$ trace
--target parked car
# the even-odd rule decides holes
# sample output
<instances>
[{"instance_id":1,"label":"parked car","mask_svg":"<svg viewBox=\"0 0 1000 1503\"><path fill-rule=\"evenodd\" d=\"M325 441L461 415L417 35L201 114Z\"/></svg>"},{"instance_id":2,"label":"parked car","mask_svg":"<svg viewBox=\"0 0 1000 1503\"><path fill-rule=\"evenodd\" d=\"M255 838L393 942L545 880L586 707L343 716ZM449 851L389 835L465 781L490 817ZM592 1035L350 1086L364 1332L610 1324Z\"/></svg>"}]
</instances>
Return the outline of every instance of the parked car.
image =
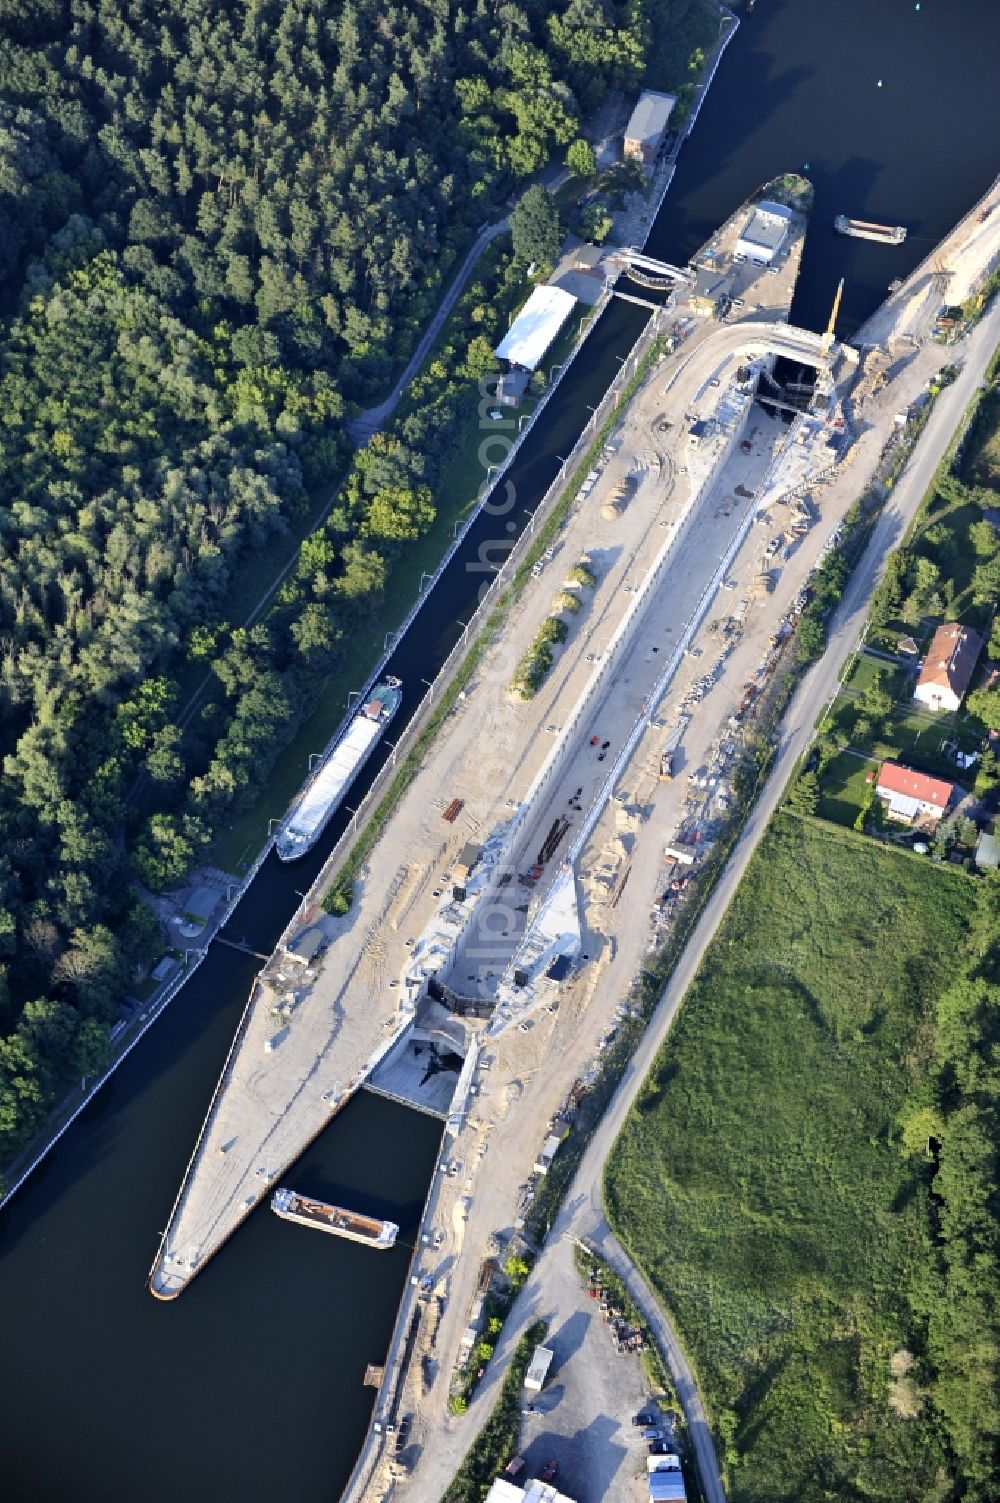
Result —
<instances>
[{"instance_id":1,"label":"parked car","mask_svg":"<svg viewBox=\"0 0 1000 1503\"><path fill-rule=\"evenodd\" d=\"M649 1426L655 1422L655 1417L652 1413L645 1411L641 1411L633 1416L631 1422L633 1426Z\"/></svg>"},{"instance_id":2,"label":"parked car","mask_svg":"<svg viewBox=\"0 0 1000 1503\"><path fill-rule=\"evenodd\" d=\"M558 1474L558 1466L556 1460L550 1460L543 1465L540 1472L540 1480L546 1483L554 1481Z\"/></svg>"},{"instance_id":3,"label":"parked car","mask_svg":"<svg viewBox=\"0 0 1000 1503\"><path fill-rule=\"evenodd\" d=\"M659 1427L654 1426L646 1428L643 1432L643 1440L648 1442L662 1440L664 1439L664 1431Z\"/></svg>"}]
</instances>

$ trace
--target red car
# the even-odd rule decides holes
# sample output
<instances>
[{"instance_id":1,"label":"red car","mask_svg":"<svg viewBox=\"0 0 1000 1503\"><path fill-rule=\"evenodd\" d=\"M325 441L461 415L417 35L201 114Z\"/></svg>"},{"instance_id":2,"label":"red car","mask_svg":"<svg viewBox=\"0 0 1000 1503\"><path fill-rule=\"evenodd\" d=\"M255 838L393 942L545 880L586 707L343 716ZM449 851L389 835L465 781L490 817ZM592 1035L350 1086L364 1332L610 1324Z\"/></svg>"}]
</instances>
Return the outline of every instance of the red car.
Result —
<instances>
[{"instance_id":1,"label":"red car","mask_svg":"<svg viewBox=\"0 0 1000 1503\"><path fill-rule=\"evenodd\" d=\"M558 1464L553 1460L546 1463L542 1468L540 1474L540 1480L546 1483L554 1482L558 1474Z\"/></svg>"}]
</instances>

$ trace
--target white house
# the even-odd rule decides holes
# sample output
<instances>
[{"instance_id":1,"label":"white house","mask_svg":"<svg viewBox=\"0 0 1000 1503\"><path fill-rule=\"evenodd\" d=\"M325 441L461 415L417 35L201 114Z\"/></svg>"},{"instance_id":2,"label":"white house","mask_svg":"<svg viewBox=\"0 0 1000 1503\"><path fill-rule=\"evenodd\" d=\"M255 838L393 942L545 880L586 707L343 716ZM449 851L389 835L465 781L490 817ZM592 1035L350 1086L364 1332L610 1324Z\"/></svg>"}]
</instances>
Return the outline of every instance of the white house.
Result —
<instances>
[{"instance_id":1,"label":"white house","mask_svg":"<svg viewBox=\"0 0 1000 1503\"><path fill-rule=\"evenodd\" d=\"M942 624L935 632L914 691L913 699L936 711L957 711L969 686L982 645L982 640L974 630L954 622Z\"/></svg>"},{"instance_id":2,"label":"white house","mask_svg":"<svg viewBox=\"0 0 1000 1503\"><path fill-rule=\"evenodd\" d=\"M754 208L737 241L734 257L737 261L748 260L760 265L769 265L774 259L788 235L791 225L792 213L786 206L762 199Z\"/></svg>"}]
</instances>

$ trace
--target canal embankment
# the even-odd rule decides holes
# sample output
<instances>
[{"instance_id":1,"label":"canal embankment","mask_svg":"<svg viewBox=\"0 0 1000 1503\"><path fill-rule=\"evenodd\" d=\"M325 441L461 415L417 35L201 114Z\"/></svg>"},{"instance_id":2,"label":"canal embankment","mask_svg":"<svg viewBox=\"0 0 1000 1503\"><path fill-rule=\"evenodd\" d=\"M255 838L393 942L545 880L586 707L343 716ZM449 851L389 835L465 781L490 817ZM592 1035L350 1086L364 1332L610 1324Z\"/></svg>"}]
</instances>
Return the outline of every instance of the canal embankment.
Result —
<instances>
[{"instance_id":1,"label":"canal embankment","mask_svg":"<svg viewBox=\"0 0 1000 1503\"><path fill-rule=\"evenodd\" d=\"M84 1080L61 1102L43 1132L10 1165L1 1186L0 1211L92 1101L201 964L215 938L228 925L273 849L273 833L269 833L246 872L234 881L225 901L191 946L186 947L181 964L123 1020L125 1025L106 1066L92 1081ZM361 700L388 669L398 647L426 603L501 488L510 494L510 473L547 408L612 298L611 288L604 289L564 362L556 367L527 427L514 435L500 464L488 466L480 498L456 531L433 573L422 576L418 593L399 627L386 635L384 651L358 692ZM690 135L724 53L739 25L736 16L720 3L720 33L681 134L659 171L650 195L654 206L642 239L644 244L671 184L680 148ZM533 530L540 510L544 511L572 459L597 424L596 408L587 406L591 414L575 436L570 456L559 456L560 470L537 506L530 515L529 528ZM320 755L326 756L351 722L353 699ZM414 714L426 720L433 691L430 687ZM617 389L626 364L621 363L600 403ZM462 658L453 648L449 655L451 672ZM463 625L462 647L468 646L468 623ZM421 718L407 740L412 743L420 728ZM392 750L392 766L398 758L398 741ZM370 789L362 792L363 802L370 803ZM350 812L355 831L357 805ZM340 840L334 854L344 855Z\"/></svg>"}]
</instances>

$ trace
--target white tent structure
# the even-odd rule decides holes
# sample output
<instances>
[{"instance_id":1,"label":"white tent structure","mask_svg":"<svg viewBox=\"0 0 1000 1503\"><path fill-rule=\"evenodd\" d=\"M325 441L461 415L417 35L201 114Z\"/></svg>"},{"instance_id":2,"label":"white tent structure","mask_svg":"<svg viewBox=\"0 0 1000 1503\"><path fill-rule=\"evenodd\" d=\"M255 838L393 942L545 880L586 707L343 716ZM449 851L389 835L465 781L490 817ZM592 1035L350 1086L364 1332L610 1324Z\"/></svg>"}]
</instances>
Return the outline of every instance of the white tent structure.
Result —
<instances>
[{"instance_id":1,"label":"white tent structure","mask_svg":"<svg viewBox=\"0 0 1000 1503\"><path fill-rule=\"evenodd\" d=\"M535 370L572 311L577 299L563 289L548 285L536 287L495 352L498 358L530 371Z\"/></svg>"}]
</instances>

